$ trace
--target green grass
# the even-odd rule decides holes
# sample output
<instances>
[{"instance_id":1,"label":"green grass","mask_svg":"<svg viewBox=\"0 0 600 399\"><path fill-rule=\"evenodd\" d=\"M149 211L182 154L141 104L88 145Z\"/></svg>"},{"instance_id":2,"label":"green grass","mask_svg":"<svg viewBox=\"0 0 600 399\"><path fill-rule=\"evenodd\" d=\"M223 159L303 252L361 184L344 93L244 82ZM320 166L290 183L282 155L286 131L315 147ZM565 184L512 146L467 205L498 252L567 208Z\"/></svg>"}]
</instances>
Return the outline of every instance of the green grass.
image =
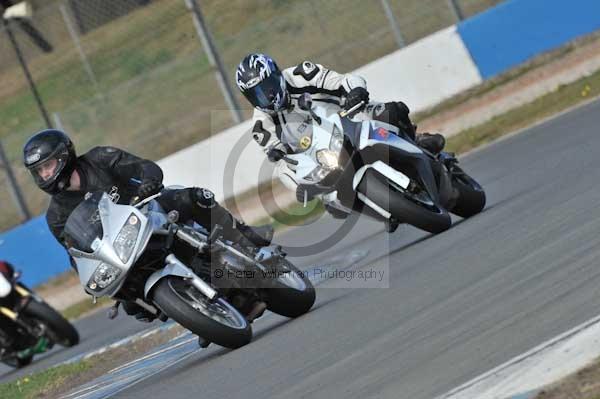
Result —
<instances>
[{"instance_id":1,"label":"green grass","mask_svg":"<svg viewBox=\"0 0 600 399\"><path fill-rule=\"evenodd\" d=\"M271 223L276 230L280 230L292 226L300 226L318 218L318 217L322 215L325 210L320 200L314 200L309 202L308 202L306 207L299 203L294 204L286 209L278 211L271 216L270 220L265 220L264 223Z\"/></svg>"},{"instance_id":2,"label":"green grass","mask_svg":"<svg viewBox=\"0 0 600 399\"><path fill-rule=\"evenodd\" d=\"M91 296L89 299L82 300L82 301L72 305L62 311L61 312L63 316L69 320L73 320L78 318L90 312L113 304L115 302L111 299L106 297L99 298L96 304L93 304Z\"/></svg>"},{"instance_id":3,"label":"green grass","mask_svg":"<svg viewBox=\"0 0 600 399\"><path fill-rule=\"evenodd\" d=\"M447 150L460 153L488 143L506 134L528 126L535 122L565 110L582 102L600 95L600 70L589 77L585 77L573 83L561 86L555 91L541 97L532 102L498 116L485 123L466 130L448 139L447 144Z\"/></svg>"},{"instance_id":4,"label":"green grass","mask_svg":"<svg viewBox=\"0 0 600 399\"><path fill-rule=\"evenodd\" d=\"M87 361L84 361L73 364L63 365L51 368L41 372L24 377L12 382L0 384L0 398L5 399L32 399L42 396L46 393L59 387L69 378L89 369L93 366L91 362Z\"/></svg>"}]
</instances>

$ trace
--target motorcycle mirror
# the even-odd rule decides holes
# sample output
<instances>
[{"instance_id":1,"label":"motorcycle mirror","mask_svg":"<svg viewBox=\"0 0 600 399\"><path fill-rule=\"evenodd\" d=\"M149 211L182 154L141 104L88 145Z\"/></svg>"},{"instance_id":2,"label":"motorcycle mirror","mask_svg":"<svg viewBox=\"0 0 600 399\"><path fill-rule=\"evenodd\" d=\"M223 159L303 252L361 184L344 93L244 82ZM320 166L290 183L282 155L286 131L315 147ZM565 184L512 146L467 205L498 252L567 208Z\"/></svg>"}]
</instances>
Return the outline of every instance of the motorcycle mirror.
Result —
<instances>
[{"instance_id":1,"label":"motorcycle mirror","mask_svg":"<svg viewBox=\"0 0 600 399\"><path fill-rule=\"evenodd\" d=\"M308 93L304 93L299 97L298 101L298 105L301 110L306 111L310 111L312 108L312 98L310 94Z\"/></svg>"}]
</instances>

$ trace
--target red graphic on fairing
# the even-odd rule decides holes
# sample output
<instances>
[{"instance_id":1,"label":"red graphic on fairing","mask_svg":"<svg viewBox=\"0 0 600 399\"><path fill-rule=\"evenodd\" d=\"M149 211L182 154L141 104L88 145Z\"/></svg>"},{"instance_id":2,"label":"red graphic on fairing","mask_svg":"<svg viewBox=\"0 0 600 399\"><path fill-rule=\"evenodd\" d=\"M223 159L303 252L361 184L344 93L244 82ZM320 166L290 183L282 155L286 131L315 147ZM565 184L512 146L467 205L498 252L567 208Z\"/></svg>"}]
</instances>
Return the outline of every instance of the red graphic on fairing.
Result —
<instances>
[{"instance_id":1,"label":"red graphic on fairing","mask_svg":"<svg viewBox=\"0 0 600 399\"><path fill-rule=\"evenodd\" d=\"M381 138L385 140L389 137L389 131L381 127L377 130L377 135Z\"/></svg>"}]
</instances>

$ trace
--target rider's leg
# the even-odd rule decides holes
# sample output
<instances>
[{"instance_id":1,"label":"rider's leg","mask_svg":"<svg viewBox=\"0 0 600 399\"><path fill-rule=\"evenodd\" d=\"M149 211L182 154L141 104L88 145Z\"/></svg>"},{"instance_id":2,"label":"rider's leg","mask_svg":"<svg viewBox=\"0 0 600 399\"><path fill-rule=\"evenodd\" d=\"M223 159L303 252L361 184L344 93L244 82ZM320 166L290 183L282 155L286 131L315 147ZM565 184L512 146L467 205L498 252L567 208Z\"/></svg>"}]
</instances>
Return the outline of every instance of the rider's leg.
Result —
<instances>
[{"instance_id":1,"label":"rider's leg","mask_svg":"<svg viewBox=\"0 0 600 399\"><path fill-rule=\"evenodd\" d=\"M417 126L411 120L409 116L410 110L406 104L399 101L400 102L375 103L369 104L365 112L369 114L372 119L390 124L397 127L409 137L415 141L419 146L434 154L437 154L442 151L445 145L445 138L440 134L425 133L421 134L416 133Z\"/></svg>"},{"instance_id":2,"label":"rider's leg","mask_svg":"<svg viewBox=\"0 0 600 399\"><path fill-rule=\"evenodd\" d=\"M272 227L267 225L254 227L250 226L235 218L215 200L214 195L210 190L192 187L192 188L165 191L158 201L166 210L177 210L180 214L180 220L193 220L209 230L213 229L215 225L219 224L223 229L223 234L224 238L236 242L243 242L244 238L248 240L253 244L257 246L266 246L270 244L273 236L273 231Z\"/></svg>"}]
</instances>

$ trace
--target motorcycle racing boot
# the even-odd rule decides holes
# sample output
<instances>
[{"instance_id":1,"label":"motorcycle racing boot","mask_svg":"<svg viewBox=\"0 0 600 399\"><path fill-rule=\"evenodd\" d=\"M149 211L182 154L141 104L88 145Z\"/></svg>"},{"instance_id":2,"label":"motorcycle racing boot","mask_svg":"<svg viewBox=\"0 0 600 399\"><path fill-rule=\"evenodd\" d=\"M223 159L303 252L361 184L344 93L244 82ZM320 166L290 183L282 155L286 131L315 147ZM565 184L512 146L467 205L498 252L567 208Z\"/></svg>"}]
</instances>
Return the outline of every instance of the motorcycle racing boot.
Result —
<instances>
[{"instance_id":1,"label":"motorcycle racing boot","mask_svg":"<svg viewBox=\"0 0 600 399\"><path fill-rule=\"evenodd\" d=\"M274 230L271 225L251 226L245 224L245 223L237 221L235 228L240 231L243 236L253 244L258 247L265 247L270 245L272 241L274 234Z\"/></svg>"},{"instance_id":2,"label":"motorcycle racing boot","mask_svg":"<svg viewBox=\"0 0 600 399\"><path fill-rule=\"evenodd\" d=\"M421 147L435 155L439 154L445 146L445 138L440 134L421 133L417 135L415 140L417 145Z\"/></svg>"}]
</instances>

